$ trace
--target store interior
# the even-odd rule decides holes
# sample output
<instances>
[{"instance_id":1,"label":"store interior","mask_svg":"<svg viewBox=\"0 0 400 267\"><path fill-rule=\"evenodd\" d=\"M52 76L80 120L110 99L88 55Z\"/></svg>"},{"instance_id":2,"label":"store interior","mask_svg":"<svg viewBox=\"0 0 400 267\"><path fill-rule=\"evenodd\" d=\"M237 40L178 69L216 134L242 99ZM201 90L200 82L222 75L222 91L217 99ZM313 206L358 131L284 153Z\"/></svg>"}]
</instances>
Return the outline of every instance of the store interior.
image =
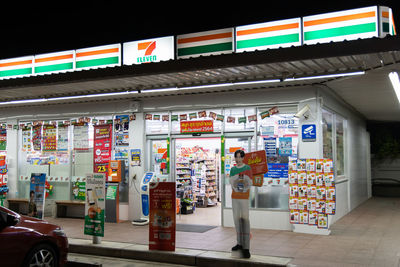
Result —
<instances>
[{"instance_id":1,"label":"store interior","mask_svg":"<svg viewBox=\"0 0 400 267\"><path fill-rule=\"evenodd\" d=\"M175 148L175 169L177 201L180 208L179 212L180 218L187 217L182 219L182 223L220 225L221 214L219 213L221 204L221 173L220 154L221 140L218 136L217 138L180 138L174 140Z\"/></svg>"}]
</instances>

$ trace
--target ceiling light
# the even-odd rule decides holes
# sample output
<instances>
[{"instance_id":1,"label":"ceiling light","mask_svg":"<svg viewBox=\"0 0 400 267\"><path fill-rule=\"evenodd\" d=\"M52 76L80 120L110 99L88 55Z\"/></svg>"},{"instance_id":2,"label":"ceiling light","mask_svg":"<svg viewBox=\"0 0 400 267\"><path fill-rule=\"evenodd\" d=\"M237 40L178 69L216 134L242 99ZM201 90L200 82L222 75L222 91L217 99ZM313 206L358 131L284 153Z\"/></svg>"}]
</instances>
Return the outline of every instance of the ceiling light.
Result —
<instances>
[{"instance_id":1,"label":"ceiling light","mask_svg":"<svg viewBox=\"0 0 400 267\"><path fill-rule=\"evenodd\" d=\"M390 72L389 75L389 77L395 92L399 102L400 102L400 83L399 76L397 72Z\"/></svg>"},{"instance_id":2,"label":"ceiling light","mask_svg":"<svg viewBox=\"0 0 400 267\"><path fill-rule=\"evenodd\" d=\"M357 71L357 72L339 73L335 74L331 74L314 76L301 77L293 78L289 78L283 80L285 81L289 81L306 80L315 79L328 78L341 77L359 75L364 75L365 73L365 71Z\"/></svg>"}]
</instances>

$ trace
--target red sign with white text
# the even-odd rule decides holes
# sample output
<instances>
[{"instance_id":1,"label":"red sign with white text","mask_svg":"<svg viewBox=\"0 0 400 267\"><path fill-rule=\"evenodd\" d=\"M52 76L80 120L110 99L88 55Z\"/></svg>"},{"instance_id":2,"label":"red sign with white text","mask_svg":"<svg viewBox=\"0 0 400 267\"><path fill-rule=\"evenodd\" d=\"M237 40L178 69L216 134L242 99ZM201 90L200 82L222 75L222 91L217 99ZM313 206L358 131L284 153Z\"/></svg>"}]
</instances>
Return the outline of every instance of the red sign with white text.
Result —
<instances>
[{"instance_id":1,"label":"red sign with white text","mask_svg":"<svg viewBox=\"0 0 400 267\"><path fill-rule=\"evenodd\" d=\"M263 177L266 172L268 172L268 170L266 158L266 154L265 150L259 150L261 151L250 152L246 153L243 162L251 167L252 172L253 176L253 185L256 186L262 186L263 182Z\"/></svg>"},{"instance_id":2,"label":"red sign with white text","mask_svg":"<svg viewBox=\"0 0 400 267\"><path fill-rule=\"evenodd\" d=\"M149 224L149 249L154 250L175 251L176 221L176 182L159 182L159 183L150 183L150 200L149 207L150 205Z\"/></svg>"},{"instance_id":3,"label":"red sign with white text","mask_svg":"<svg viewBox=\"0 0 400 267\"><path fill-rule=\"evenodd\" d=\"M180 124L181 133L212 133L213 131L213 121L211 120L202 120L198 121L181 121Z\"/></svg>"},{"instance_id":4,"label":"red sign with white text","mask_svg":"<svg viewBox=\"0 0 400 267\"><path fill-rule=\"evenodd\" d=\"M93 151L94 155L94 163L93 165L94 169L94 173L107 173L109 163L111 159L112 145L112 124L106 124L104 125L98 125L94 126L94 147Z\"/></svg>"}]
</instances>

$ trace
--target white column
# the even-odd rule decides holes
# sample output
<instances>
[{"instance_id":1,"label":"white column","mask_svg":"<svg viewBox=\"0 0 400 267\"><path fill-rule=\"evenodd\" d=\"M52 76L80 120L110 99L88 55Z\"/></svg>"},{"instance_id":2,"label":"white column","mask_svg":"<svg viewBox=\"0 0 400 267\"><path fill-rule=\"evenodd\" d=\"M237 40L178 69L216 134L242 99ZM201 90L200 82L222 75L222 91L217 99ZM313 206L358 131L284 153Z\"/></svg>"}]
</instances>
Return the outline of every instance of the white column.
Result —
<instances>
[{"instance_id":1,"label":"white column","mask_svg":"<svg viewBox=\"0 0 400 267\"><path fill-rule=\"evenodd\" d=\"M9 189L8 196L10 198L14 198L19 197L15 194L18 190L17 184L18 176L18 130L12 129L7 128L7 146L6 150L7 154L6 160L7 158L8 176L8 185ZM8 120L6 124L17 125L17 120Z\"/></svg>"}]
</instances>

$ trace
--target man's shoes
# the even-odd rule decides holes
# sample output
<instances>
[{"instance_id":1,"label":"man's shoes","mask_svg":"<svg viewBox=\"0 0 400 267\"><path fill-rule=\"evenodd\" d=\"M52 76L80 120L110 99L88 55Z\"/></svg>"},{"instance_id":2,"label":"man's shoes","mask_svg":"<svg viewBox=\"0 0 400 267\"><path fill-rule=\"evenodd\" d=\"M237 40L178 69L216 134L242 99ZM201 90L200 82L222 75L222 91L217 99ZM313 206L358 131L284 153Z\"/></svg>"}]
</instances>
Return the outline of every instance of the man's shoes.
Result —
<instances>
[{"instance_id":1,"label":"man's shoes","mask_svg":"<svg viewBox=\"0 0 400 267\"><path fill-rule=\"evenodd\" d=\"M235 251L243 249L242 248L242 246L238 244L236 246L232 247L232 251Z\"/></svg>"},{"instance_id":2,"label":"man's shoes","mask_svg":"<svg viewBox=\"0 0 400 267\"><path fill-rule=\"evenodd\" d=\"M244 249L243 252L243 258L250 258L251 256L250 251L249 253L249 249Z\"/></svg>"}]
</instances>

